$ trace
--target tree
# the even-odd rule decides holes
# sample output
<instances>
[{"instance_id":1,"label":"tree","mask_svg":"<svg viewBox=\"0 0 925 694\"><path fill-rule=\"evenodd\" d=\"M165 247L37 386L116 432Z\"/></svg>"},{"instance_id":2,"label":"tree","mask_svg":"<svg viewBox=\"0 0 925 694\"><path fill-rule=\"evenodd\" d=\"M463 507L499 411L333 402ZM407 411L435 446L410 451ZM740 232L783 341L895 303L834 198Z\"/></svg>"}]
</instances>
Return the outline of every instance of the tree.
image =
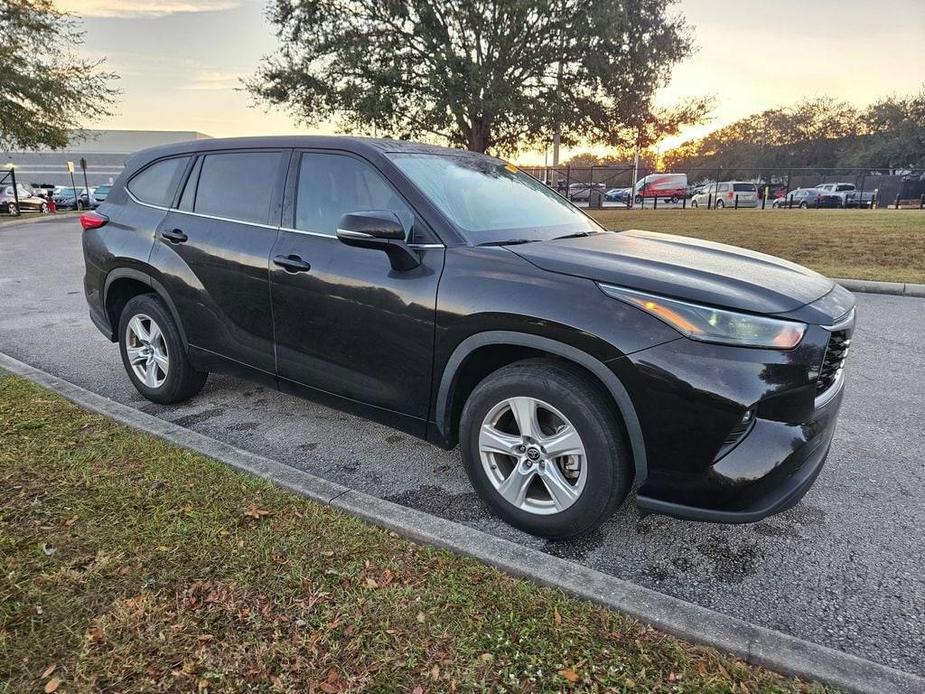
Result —
<instances>
[{"instance_id":1,"label":"tree","mask_svg":"<svg viewBox=\"0 0 925 694\"><path fill-rule=\"evenodd\" d=\"M642 122L652 118L652 94L669 80L672 66L693 50L685 20L669 12L675 0L466 0L273 0L267 13L282 46L245 85L260 103L288 107L298 120L310 124L334 119L346 132L377 133L404 138L435 137L475 151L509 152L547 140L558 125L565 145L591 139L618 146Z\"/></svg>"},{"instance_id":2,"label":"tree","mask_svg":"<svg viewBox=\"0 0 925 694\"><path fill-rule=\"evenodd\" d=\"M828 98L803 101L793 106L772 109L752 115L718 129L697 140L685 144L665 154L666 165L678 169L721 169L729 176L738 169L745 171L761 168L850 168L891 170L925 167L925 88L906 98L886 97L862 109Z\"/></svg>"},{"instance_id":3,"label":"tree","mask_svg":"<svg viewBox=\"0 0 925 694\"><path fill-rule=\"evenodd\" d=\"M865 134L858 141L856 147L846 153L843 165L860 166L890 170L899 170L911 168L925 168L925 87L915 95L904 98L888 97L880 100L869 106L861 115L861 123Z\"/></svg>"},{"instance_id":4,"label":"tree","mask_svg":"<svg viewBox=\"0 0 925 694\"><path fill-rule=\"evenodd\" d=\"M84 42L76 19L55 9L51 0L0 0L0 138L0 146L4 149L60 148L67 144L70 131L87 119L108 115L117 92L109 85L116 75L101 71L101 62L79 58L74 50Z\"/></svg>"}]
</instances>

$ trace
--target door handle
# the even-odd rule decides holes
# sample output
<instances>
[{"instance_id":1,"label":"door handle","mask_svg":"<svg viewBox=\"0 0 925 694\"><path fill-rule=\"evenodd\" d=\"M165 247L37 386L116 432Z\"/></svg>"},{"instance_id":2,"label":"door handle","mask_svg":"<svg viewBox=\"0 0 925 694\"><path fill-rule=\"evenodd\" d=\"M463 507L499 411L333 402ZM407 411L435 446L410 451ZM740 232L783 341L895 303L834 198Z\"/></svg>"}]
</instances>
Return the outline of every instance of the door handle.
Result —
<instances>
[{"instance_id":1,"label":"door handle","mask_svg":"<svg viewBox=\"0 0 925 694\"><path fill-rule=\"evenodd\" d=\"M161 237L173 243L181 243L188 240L188 236L179 229L174 229L172 230L166 230L161 232Z\"/></svg>"},{"instance_id":2,"label":"door handle","mask_svg":"<svg viewBox=\"0 0 925 694\"><path fill-rule=\"evenodd\" d=\"M294 273L310 271L311 267L310 264L297 255L278 255L273 258L273 263L283 268L288 272Z\"/></svg>"}]
</instances>

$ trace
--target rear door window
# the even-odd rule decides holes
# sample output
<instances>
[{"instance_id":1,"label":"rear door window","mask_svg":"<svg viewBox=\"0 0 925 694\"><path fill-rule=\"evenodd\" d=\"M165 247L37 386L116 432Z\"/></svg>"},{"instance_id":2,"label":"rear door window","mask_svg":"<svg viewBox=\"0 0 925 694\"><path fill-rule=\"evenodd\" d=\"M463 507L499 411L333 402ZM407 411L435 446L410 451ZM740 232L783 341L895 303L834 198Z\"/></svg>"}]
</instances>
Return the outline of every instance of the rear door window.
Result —
<instances>
[{"instance_id":1,"label":"rear door window","mask_svg":"<svg viewBox=\"0 0 925 694\"><path fill-rule=\"evenodd\" d=\"M277 182L280 159L280 152L237 152L206 155L203 160L196 190L194 209L196 213L236 220L264 224L268 223L270 205Z\"/></svg>"},{"instance_id":2,"label":"rear door window","mask_svg":"<svg viewBox=\"0 0 925 694\"><path fill-rule=\"evenodd\" d=\"M127 184L128 190L139 200L146 203L163 207L169 207L172 202L181 178L190 157L178 157L159 161L147 167L133 177Z\"/></svg>"},{"instance_id":3,"label":"rear door window","mask_svg":"<svg viewBox=\"0 0 925 694\"><path fill-rule=\"evenodd\" d=\"M757 188L754 184L740 183L736 183L734 186L734 192L757 192Z\"/></svg>"}]
</instances>

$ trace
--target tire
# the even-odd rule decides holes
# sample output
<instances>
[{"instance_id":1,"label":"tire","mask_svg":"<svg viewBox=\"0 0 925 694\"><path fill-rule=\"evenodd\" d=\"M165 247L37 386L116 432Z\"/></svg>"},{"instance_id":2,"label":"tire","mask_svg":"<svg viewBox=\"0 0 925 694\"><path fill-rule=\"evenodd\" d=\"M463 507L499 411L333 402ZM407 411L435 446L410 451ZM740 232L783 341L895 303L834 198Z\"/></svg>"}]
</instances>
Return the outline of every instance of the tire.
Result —
<instances>
[{"instance_id":1,"label":"tire","mask_svg":"<svg viewBox=\"0 0 925 694\"><path fill-rule=\"evenodd\" d=\"M799 207L801 208L799 209L808 209L808 204L805 202L801 202Z\"/></svg>"},{"instance_id":2,"label":"tire","mask_svg":"<svg viewBox=\"0 0 925 694\"><path fill-rule=\"evenodd\" d=\"M82 202L78 200L76 203L76 205L75 209L78 211L83 211L84 207Z\"/></svg>"},{"instance_id":3,"label":"tire","mask_svg":"<svg viewBox=\"0 0 925 694\"><path fill-rule=\"evenodd\" d=\"M621 428L603 388L576 366L545 359L528 359L500 368L476 386L463 408L460 425L460 438L463 462L473 487L498 516L508 523L531 534L551 539L571 539L591 533L607 520L626 497L632 474L632 464ZM533 421L539 431L537 436L521 436L520 419ZM570 426L574 435L557 443L553 440L567 431L562 426ZM553 444L576 453L553 456ZM508 498L500 491L510 479L527 483L507 486ZM514 416L514 408L523 413L534 412L534 417Z\"/></svg>"},{"instance_id":4,"label":"tire","mask_svg":"<svg viewBox=\"0 0 925 694\"><path fill-rule=\"evenodd\" d=\"M635 203L638 204L642 204L644 200L644 198L640 195L636 195L634 199Z\"/></svg>"},{"instance_id":5,"label":"tire","mask_svg":"<svg viewBox=\"0 0 925 694\"><path fill-rule=\"evenodd\" d=\"M691 205L691 207L695 209L698 208L698 204L696 200L692 200Z\"/></svg>"},{"instance_id":6,"label":"tire","mask_svg":"<svg viewBox=\"0 0 925 694\"><path fill-rule=\"evenodd\" d=\"M725 206L724 202L721 200L717 200L715 204L715 208L719 209L723 209Z\"/></svg>"},{"instance_id":7,"label":"tire","mask_svg":"<svg viewBox=\"0 0 925 694\"><path fill-rule=\"evenodd\" d=\"M43 214L48 214L49 212L49 207L47 203L43 203L41 206L40 211Z\"/></svg>"},{"instance_id":8,"label":"tire","mask_svg":"<svg viewBox=\"0 0 925 694\"><path fill-rule=\"evenodd\" d=\"M119 343L123 364L135 388L148 400L164 405L182 402L197 394L205 383L209 373L194 370L190 364L179 330L172 316L162 301L155 294L141 294L128 301L121 315L119 323ZM138 339L140 334L152 335L152 325L156 327L160 337L151 337L150 341ZM146 377L144 381L135 368L140 368Z\"/></svg>"},{"instance_id":9,"label":"tire","mask_svg":"<svg viewBox=\"0 0 925 694\"><path fill-rule=\"evenodd\" d=\"M15 204L13 203L9 203L8 206L8 214L11 216L18 216L19 212Z\"/></svg>"}]
</instances>

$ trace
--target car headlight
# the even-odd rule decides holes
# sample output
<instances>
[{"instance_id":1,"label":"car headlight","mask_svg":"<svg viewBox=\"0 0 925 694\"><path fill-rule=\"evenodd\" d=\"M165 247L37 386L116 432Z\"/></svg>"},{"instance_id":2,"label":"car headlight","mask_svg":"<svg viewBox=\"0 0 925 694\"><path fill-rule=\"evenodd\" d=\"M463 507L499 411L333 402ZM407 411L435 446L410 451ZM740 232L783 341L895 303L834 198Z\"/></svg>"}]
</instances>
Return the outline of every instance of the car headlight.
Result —
<instances>
[{"instance_id":1,"label":"car headlight","mask_svg":"<svg viewBox=\"0 0 925 694\"><path fill-rule=\"evenodd\" d=\"M640 308L666 323L688 338L706 342L763 348L790 349L798 345L806 331L806 325L799 322L742 313L685 302L605 284L598 284L600 288L609 296Z\"/></svg>"}]
</instances>

